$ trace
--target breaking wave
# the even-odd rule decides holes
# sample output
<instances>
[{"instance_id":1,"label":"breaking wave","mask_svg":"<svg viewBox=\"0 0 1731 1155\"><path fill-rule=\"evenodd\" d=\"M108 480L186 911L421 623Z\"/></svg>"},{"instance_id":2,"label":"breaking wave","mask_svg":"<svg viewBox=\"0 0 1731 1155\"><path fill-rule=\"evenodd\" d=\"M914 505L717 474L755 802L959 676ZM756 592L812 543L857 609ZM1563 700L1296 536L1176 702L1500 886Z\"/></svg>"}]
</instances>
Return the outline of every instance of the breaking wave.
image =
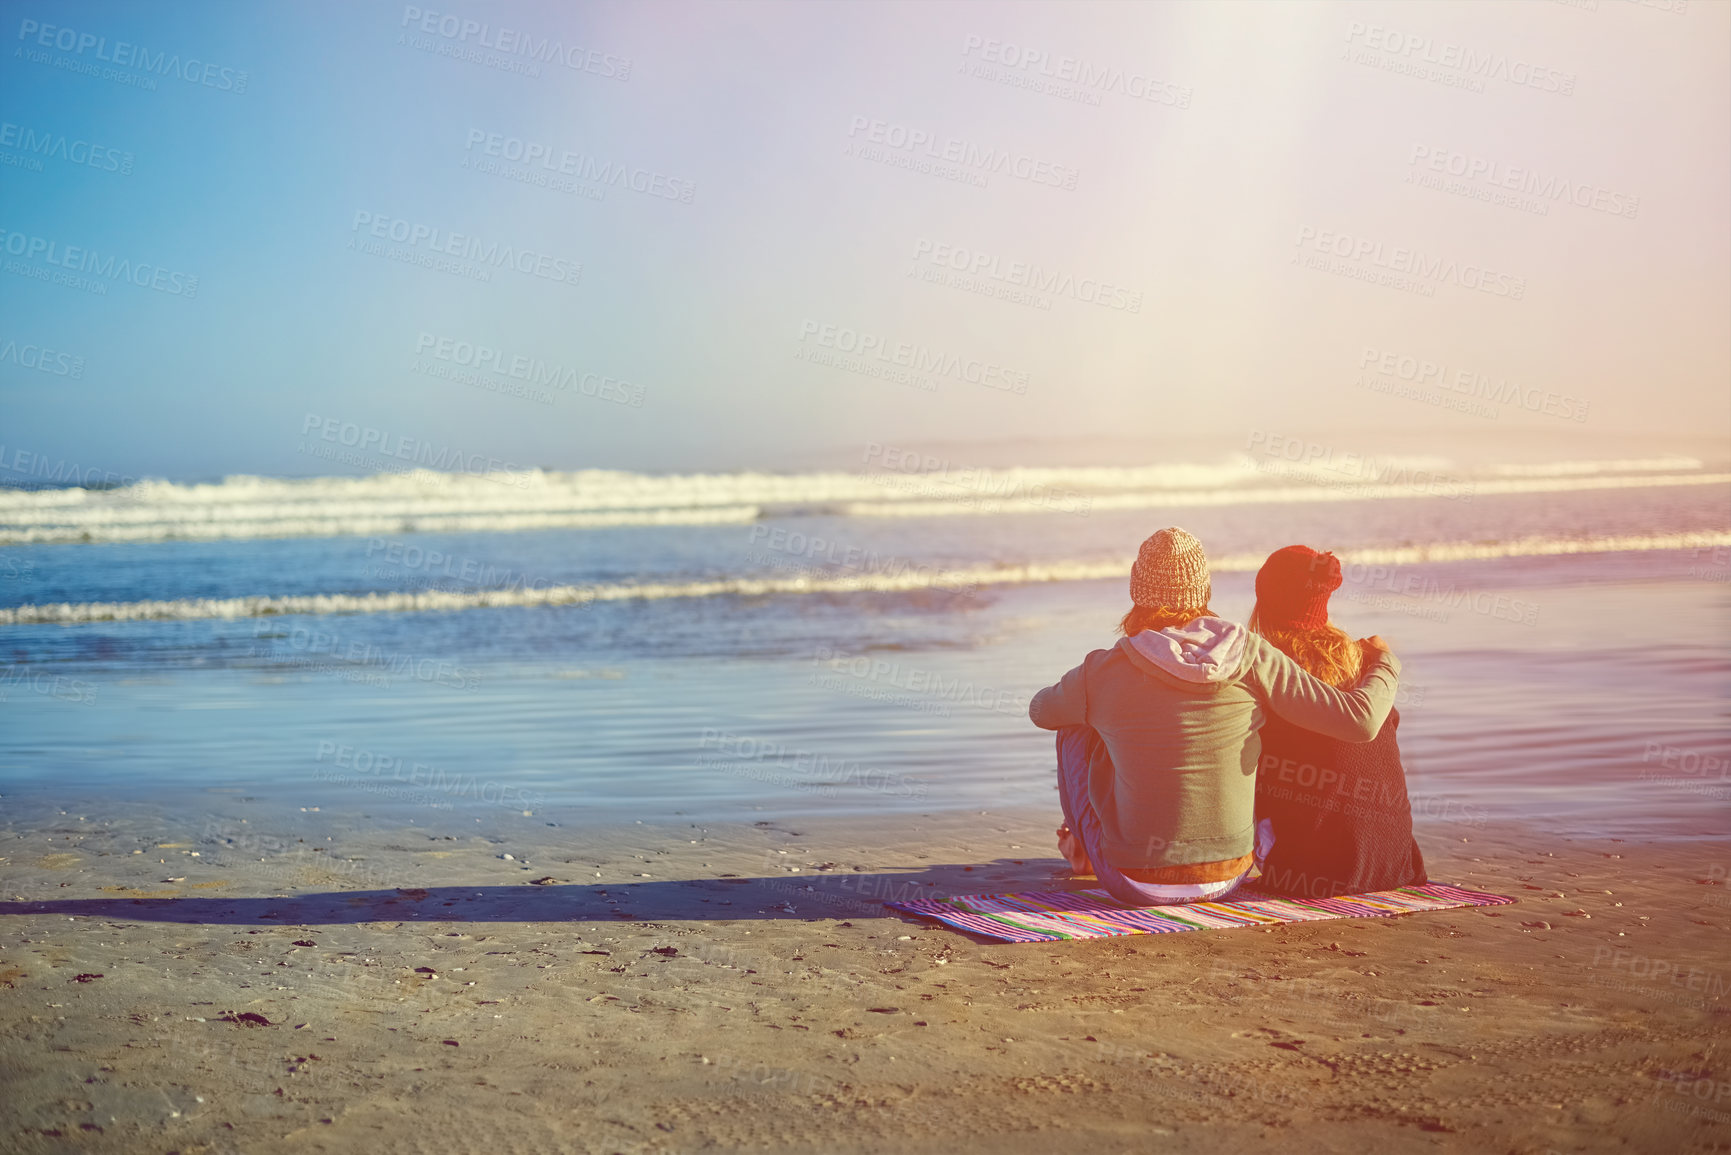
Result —
<instances>
[{"instance_id":1,"label":"breaking wave","mask_svg":"<svg viewBox=\"0 0 1731 1155\"><path fill-rule=\"evenodd\" d=\"M0 626L160 620L239 619L289 615L323 615L458 611L484 608L570 606L634 600L930 590L961 592L984 586L1122 578L1134 559L1128 556L1101 560L1069 560L1002 566L983 566L895 573L771 578L742 576L698 581L573 585L497 590L391 592L354 595L261 596L208 599L42 604L0 609ZM1731 546L1731 530L1575 538L1531 537L1489 542L1464 541L1338 551L1344 565L1385 566L1492 559L1661 550L1719 549ZM1254 572L1265 559L1260 555L1232 555L1210 560L1215 572Z\"/></svg>"},{"instance_id":2,"label":"breaking wave","mask_svg":"<svg viewBox=\"0 0 1731 1155\"><path fill-rule=\"evenodd\" d=\"M1147 508L1436 498L1726 483L1731 474L1704 472L1696 459L1668 458L1489 467L1453 473L1441 459L1413 457L1365 458L1329 454L1320 459L1241 455L1220 464L1170 464L1139 467L981 468L910 456L855 472L654 475L598 470L467 474L414 470L363 477L291 479L233 476L216 483L188 484L149 480L117 488L0 488L0 544L106 543L356 536L748 523L761 518L805 514L883 518L1109 511Z\"/></svg>"}]
</instances>

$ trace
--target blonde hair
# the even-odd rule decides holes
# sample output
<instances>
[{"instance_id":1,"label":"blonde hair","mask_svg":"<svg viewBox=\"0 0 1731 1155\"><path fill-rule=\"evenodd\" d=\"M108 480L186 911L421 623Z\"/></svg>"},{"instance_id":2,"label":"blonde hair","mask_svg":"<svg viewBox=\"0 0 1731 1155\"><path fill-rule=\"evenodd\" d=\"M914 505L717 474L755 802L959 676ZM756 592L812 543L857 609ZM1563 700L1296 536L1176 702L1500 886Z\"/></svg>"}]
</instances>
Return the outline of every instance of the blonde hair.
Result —
<instances>
[{"instance_id":1,"label":"blonde hair","mask_svg":"<svg viewBox=\"0 0 1731 1155\"><path fill-rule=\"evenodd\" d=\"M1354 685L1358 681L1364 662L1364 649L1362 643L1354 640L1331 622L1317 628L1267 627L1259 619L1259 606L1253 610L1248 622L1249 628L1287 655L1313 676L1338 688Z\"/></svg>"},{"instance_id":2,"label":"blonde hair","mask_svg":"<svg viewBox=\"0 0 1731 1155\"><path fill-rule=\"evenodd\" d=\"M1149 607L1133 605L1120 621L1119 632L1128 637L1150 629L1157 630L1175 626L1183 626L1198 618L1212 615L1212 610L1206 605L1195 609L1179 609L1168 607Z\"/></svg>"}]
</instances>

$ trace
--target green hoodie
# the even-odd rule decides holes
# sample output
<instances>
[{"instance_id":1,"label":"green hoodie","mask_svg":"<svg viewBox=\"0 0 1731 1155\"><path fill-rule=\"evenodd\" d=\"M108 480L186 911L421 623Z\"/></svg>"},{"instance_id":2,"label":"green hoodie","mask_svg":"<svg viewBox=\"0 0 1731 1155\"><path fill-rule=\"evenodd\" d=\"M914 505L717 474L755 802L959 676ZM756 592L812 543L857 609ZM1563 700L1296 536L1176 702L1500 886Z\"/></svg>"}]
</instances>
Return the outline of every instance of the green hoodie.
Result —
<instances>
[{"instance_id":1,"label":"green hoodie","mask_svg":"<svg viewBox=\"0 0 1731 1155\"><path fill-rule=\"evenodd\" d=\"M1120 640L1111 650L1095 650L1056 684L1036 693L1028 710L1034 725L1050 730L1081 725L1093 728L1103 740L1090 767L1090 798L1103 827L1107 860L1122 870L1231 860L1251 853L1253 847L1255 775L1261 751L1259 732L1270 710L1284 720L1334 739L1359 742L1374 740L1394 703L1400 665L1391 653L1372 652L1357 688L1343 692L1317 679L1261 637L1241 625L1212 617Z\"/></svg>"}]
</instances>

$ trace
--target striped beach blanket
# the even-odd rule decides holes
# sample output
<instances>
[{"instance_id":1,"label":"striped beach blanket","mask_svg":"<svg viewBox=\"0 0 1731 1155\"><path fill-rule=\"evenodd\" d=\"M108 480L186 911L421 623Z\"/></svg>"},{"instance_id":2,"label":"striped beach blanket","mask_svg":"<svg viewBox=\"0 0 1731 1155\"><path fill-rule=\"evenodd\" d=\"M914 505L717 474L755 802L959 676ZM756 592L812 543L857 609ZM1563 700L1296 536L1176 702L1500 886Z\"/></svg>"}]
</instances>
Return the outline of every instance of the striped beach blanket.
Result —
<instances>
[{"instance_id":1,"label":"striped beach blanket","mask_svg":"<svg viewBox=\"0 0 1731 1155\"><path fill-rule=\"evenodd\" d=\"M1239 888L1231 901L1131 908L1118 903L1103 890L970 895L939 899L888 902L884 905L980 935L1011 942L1034 942L1259 926L1350 918L1381 917L1465 907L1510 904L1516 899L1436 882L1396 889L1322 899L1295 898L1257 891L1252 885Z\"/></svg>"}]
</instances>

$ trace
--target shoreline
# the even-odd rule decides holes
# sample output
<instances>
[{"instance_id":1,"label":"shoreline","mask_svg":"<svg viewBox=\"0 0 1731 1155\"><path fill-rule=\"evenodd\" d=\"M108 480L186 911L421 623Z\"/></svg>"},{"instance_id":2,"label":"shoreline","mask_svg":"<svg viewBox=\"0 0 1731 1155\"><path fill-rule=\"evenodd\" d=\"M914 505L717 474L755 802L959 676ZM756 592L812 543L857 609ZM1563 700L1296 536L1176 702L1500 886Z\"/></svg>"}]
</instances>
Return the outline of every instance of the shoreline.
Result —
<instances>
[{"instance_id":1,"label":"shoreline","mask_svg":"<svg viewBox=\"0 0 1731 1155\"><path fill-rule=\"evenodd\" d=\"M72 1135L92 1151L420 1151L428 1128L448 1147L488 1137L561 1151L1046 1151L1080 1137L1107 1151L1146 1150L1151 1135L1184 1150L1218 1151L1277 1140L1289 1150L1429 1149L1690 1151L1730 1142L1731 1072L1713 1052L1726 1033L1729 839L1649 842L1557 838L1520 827L1418 827L1432 878L1517 897L1517 904L1406 916L1048 944L993 944L886 910L887 898L1064 888L1048 817L1030 812L577 827L435 815L413 825L345 812L288 810L229 843L203 834L203 819L153 803L108 803L0 826L0 1031L10 1087L0 1126L9 1149L50 1151Z\"/></svg>"},{"instance_id":2,"label":"shoreline","mask_svg":"<svg viewBox=\"0 0 1731 1155\"><path fill-rule=\"evenodd\" d=\"M179 782L152 787L150 799L121 796L116 787L69 789L53 782L13 781L0 794L0 834L97 814L155 824L208 839L276 827L322 826L321 837L335 824L346 830L439 830L538 843L552 829L569 838L603 837L617 830L747 829L761 817L833 831L864 846L885 829L963 822L979 814L1038 830L1061 822L1055 791L1049 807L1020 801L984 812L967 796L946 797L914 792L933 780L871 768L871 772L893 781L894 789L862 788L859 796L842 798L838 792L848 779L808 780L754 768L736 773L753 784L789 787L786 796L732 799L705 807L710 817L699 822L696 801L681 809L648 809L633 799L606 799L587 807L488 779L486 787L521 797L477 802L478 793L443 790L423 783L319 771L283 786L253 783L243 788ZM1458 783L1443 791L1409 771L1407 781L1415 832L1422 844L1530 838L1664 847L1724 841L1731 833L1716 828L1712 810L1684 819L1668 809L1626 817L1623 826L1608 826L1597 815L1582 821L1539 813L1536 804L1493 809ZM1632 781L1713 801L1731 792L1731 784L1644 770ZM1046 836L1044 856L1059 861L1054 839Z\"/></svg>"}]
</instances>

